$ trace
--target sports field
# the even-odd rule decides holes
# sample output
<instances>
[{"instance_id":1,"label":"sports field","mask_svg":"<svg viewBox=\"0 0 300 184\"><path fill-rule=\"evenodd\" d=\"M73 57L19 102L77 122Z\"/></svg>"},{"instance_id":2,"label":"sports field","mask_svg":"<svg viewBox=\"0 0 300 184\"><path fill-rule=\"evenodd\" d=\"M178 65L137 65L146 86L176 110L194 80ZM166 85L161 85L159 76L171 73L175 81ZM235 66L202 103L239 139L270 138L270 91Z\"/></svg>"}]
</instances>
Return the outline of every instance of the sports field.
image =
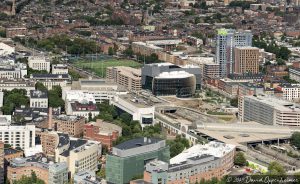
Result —
<instances>
[{"instance_id":1,"label":"sports field","mask_svg":"<svg viewBox=\"0 0 300 184\"><path fill-rule=\"evenodd\" d=\"M127 66L135 68L140 68L142 65L136 61L123 59L117 60L119 59L108 59L106 60L95 61L89 60L90 61L84 60L79 60L74 62L73 64L77 67L93 72L97 75L101 77L105 77L106 75L106 69L107 67L116 66Z\"/></svg>"}]
</instances>

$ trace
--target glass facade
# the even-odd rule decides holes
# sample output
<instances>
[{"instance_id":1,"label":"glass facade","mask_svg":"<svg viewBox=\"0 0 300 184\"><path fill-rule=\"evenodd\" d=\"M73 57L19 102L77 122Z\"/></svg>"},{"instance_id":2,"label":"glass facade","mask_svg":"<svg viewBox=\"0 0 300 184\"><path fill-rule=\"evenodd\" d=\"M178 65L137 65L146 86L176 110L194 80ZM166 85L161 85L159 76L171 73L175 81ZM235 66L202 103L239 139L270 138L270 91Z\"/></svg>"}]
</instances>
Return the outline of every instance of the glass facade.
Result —
<instances>
[{"instance_id":1,"label":"glass facade","mask_svg":"<svg viewBox=\"0 0 300 184\"><path fill-rule=\"evenodd\" d=\"M178 97L184 98L186 97L190 97L194 95L196 88L196 81L195 76L189 76L191 77L181 78L154 78L153 83L152 93L157 96L162 96L162 95L166 96L171 95L175 95Z\"/></svg>"},{"instance_id":2,"label":"glass facade","mask_svg":"<svg viewBox=\"0 0 300 184\"><path fill-rule=\"evenodd\" d=\"M107 155L106 166L106 180L111 183L118 184L122 184L129 183L132 179L133 178L137 176L143 175L145 165L150 161L156 159L164 161L168 163L170 158L170 154L169 147L167 146L154 151L145 153L137 155L133 155L129 157L124 157L124 158L113 155Z\"/></svg>"}]
</instances>

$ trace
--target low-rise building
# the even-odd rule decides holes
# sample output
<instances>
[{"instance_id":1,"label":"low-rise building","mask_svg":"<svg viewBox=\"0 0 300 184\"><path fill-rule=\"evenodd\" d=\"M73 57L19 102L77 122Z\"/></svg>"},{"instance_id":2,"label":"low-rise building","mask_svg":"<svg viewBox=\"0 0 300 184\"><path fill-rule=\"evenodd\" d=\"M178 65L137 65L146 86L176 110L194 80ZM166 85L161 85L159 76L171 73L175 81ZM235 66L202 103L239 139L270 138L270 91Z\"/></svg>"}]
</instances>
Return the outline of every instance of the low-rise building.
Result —
<instances>
[{"instance_id":1,"label":"low-rise building","mask_svg":"<svg viewBox=\"0 0 300 184\"><path fill-rule=\"evenodd\" d=\"M187 180L191 183L196 183L201 181L202 179L207 180L211 180L212 178L216 178L220 179L232 168L234 159L235 150L235 146L227 144L211 141L210 143L203 145L198 144L186 150L180 154L174 157L170 160L170 164L157 160L147 163L145 172L144 173L144 180L153 183L172 184L185 183Z\"/></svg>"},{"instance_id":2,"label":"low-rise building","mask_svg":"<svg viewBox=\"0 0 300 184\"><path fill-rule=\"evenodd\" d=\"M69 112L68 115L77 116L85 117L88 120L95 117L100 113L98 108L97 105L91 102L85 103L81 103L77 101L70 103L70 105L71 107Z\"/></svg>"},{"instance_id":3,"label":"low-rise building","mask_svg":"<svg viewBox=\"0 0 300 184\"><path fill-rule=\"evenodd\" d=\"M51 121L51 125L52 129L59 132L63 132L69 134L70 136L77 137L82 137L83 135L84 130L85 118L81 116L72 116L64 115L61 115L57 116L53 116L52 120Z\"/></svg>"},{"instance_id":4,"label":"low-rise building","mask_svg":"<svg viewBox=\"0 0 300 184\"><path fill-rule=\"evenodd\" d=\"M27 94L29 97L31 89L32 90L35 90L35 83L36 82L27 80L21 79L2 79L4 78L0 79L0 91L4 91L5 90L10 91L14 89L25 89L27 92Z\"/></svg>"},{"instance_id":5,"label":"low-rise building","mask_svg":"<svg viewBox=\"0 0 300 184\"><path fill-rule=\"evenodd\" d=\"M10 28L6 28L6 37L9 38L13 38L17 36L26 36L28 32L28 29L25 27L8 27Z\"/></svg>"},{"instance_id":6,"label":"low-rise building","mask_svg":"<svg viewBox=\"0 0 300 184\"><path fill-rule=\"evenodd\" d=\"M66 163L54 163L49 165L49 180L48 184L67 184L68 182L68 167Z\"/></svg>"},{"instance_id":7,"label":"low-rise building","mask_svg":"<svg viewBox=\"0 0 300 184\"><path fill-rule=\"evenodd\" d=\"M91 94L94 98L97 103L101 103L105 100L110 100L116 95L121 94L125 94L127 93L124 87L119 86L117 83L108 80L98 79L79 79L79 81L72 81L72 86L70 87L65 87L63 90L63 98L71 89L71 91L79 93Z\"/></svg>"},{"instance_id":8,"label":"low-rise building","mask_svg":"<svg viewBox=\"0 0 300 184\"><path fill-rule=\"evenodd\" d=\"M54 64L52 65L52 69L51 73L54 74L68 74L68 66L64 64Z\"/></svg>"},{"instance_id":9,"label":"low-rise building","mask_svg":"<svg viewBox=\"0 0 300 184\"><path fill-rule=\"evenodd\" d=\"M34 90L30 91L30 108L48 108L48 95L46 91L45 91Z\"/></svg>"},{"instance_id":10,"label":"low-rise building","mask_svg":"<svg viewBox=\"0 0 300 184\"><path fill-rule=\"evenodd\" d=\"M28 66L31 68L35 70L42 71L47 71L49 74L50 70L50 61L47 61L45 57L43 56L31 56L29 57L28 58Z\"/></svg>"},{"instance_id":11,"label":"low-rise building","mask_svg":"<svg viewBox=\"0 0 300 184\"><path fill-rule=\"evenodd\" d=\"M120 126L110 123L104 122L103 120L97 119L97 121L95 122L91 122L87 124L84 125L84 138L91 140L94 140L102 143L102 145L104 145L108 147L109 150L113 145L113 141L115 141L119 138L118 137L122 135L122 129Z\"/></svg>"},{"instance_id":12,"label":"low-rise building","mask_svg":"<svg viewBox=\"0 0 300 184\"><path fill-rule=\"evenodd\" d=\"M93 95L88 93L85 93L81 91L77 91L69 90L64 92L62 96L62 97L65 101L65 110L67 115L74 115L83 116L87 118L88 120L89 116L89 110L91 110L91 112L92 113L100 114L99 113L98 109L95 104L96 104L96 101ZM93 117L96 115L92 114L92 117ZM92 111L96 111L98 112L92 112ZM90 109L89 109L88 108L90 105ZM95 109L92 108L95 107Z\"/></svg>"},{"instance_id":13,"label":"low-rise building","mask_svg":"<svg viewBox=\"0 0 300 184\"><path fill-rule=\"evenodd\" d=\"M296 84L284 84L280 85L276 87L276 91L278 91L282 92L282 93L281 97L286 100L293 101L299 100L300 96L300 85Z\"/></svg>"},{"instance_id":14,"label":"low-rise building","mask_svg":"<svg viewBox=\"0 0 300 184\"><path fill-rule=\"evenodd\" d=\"M19 64L21 65L17 66L11 66L3 68L0 68L0 78L5 79L19 79L24 78L27 74L27 69L26 65Z\"/></svg>"},{"instance_id":15,"label":"low-rise building","mask_svg":"<svg viewBox=\"0 0 300 184\"><path fill-rule=\"evenodd\" d=\"M15 158L23 157L24 152L21 150L19 150L11 148L5 148L4 151L4 157L5 165L8 165L9 162Z\"/></svg>"},{"instance_id":16,"label":"low-rise building","mask_svg":"<svg viewBox=\"0 0 300 184\"><path fill-rule=\"evenodd\" d=\"M101 181L98 181L96 176L95 172L87 171L83 171L76 173L74 176L74 184L101 184Z\"/></svg>"},{"instance_id":17,"label":"low-rise building","mask_svg":"<svg viewBox=\"0 0 300 184\"><path fill-rule=\"evenodd\" d=\"M39 82L43 83L44 86L47 87L48 90L51 90L53 86L58 86L65 87L70 81L70 76L67 74L31 74L30 77L32 79Z\"/></svg>"},{"instance_id":18,"label":"low-rise building","mask_svg":"<svg viewBox=\"0 0 300 184\"><path fill-rule=\"evenodd\" d=\"M7 179L11 182L9 183L14 183L14 181L19 180L24 176L31 177L33 171L36 174L37 178L38 178L42 180L47 184L58 184L53 182L54 176L58 176L63 175L65 176L63 181L68 181L66 177L67 176L68 176L66 163L57 163L52 167L51 172L51 176L49 172L49 168L54 163L47 159L43 154L38 154L33 156L24 158L17 158L13 159L10 163L10 166L7 167Z\"/></svg>"},{"instance_id":19,"label":"low-rise building","mask_svg":"<svg viewBox=\"0 0 300 184\"><path fill-rule=\"evenodd\" d=\"M154 104L148 99L142 97L138 97L134 95L130 94L126 94L128 95L119 95L114 97L110 102L110 103L116 107L119 114L125 112L129 113L132 117L132 121L133 120L139 121L142 127L148 126L149 125L153 125L154 121Z\"/></svg>"}]
</instances>

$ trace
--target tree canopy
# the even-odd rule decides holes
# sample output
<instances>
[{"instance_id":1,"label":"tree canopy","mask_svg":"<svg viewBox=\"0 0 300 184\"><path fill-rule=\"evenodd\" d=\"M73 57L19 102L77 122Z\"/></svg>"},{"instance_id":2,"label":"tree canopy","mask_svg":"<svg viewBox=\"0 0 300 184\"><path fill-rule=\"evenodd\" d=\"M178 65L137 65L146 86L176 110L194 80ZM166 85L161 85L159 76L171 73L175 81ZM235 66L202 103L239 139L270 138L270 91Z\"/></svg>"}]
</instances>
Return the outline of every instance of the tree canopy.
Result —
<instances>
[{"instance_id":1,"label":"tree canopy","mask_svg":"<svg viewBox=\"0 0 300 184\"><path fill-rule=\"evenodd\" d=\"M62 90L60 86L55 86L52 88L53 89L48 91L48 106L51 107L57 108L58 107L64 108L64 100L60 97L62 97Z\"/></svg>"},{"instance_id":2,"label":"tree canopy","mask_svg":"<svg viewBox=\"0 0 300 184\"><path fill-rule=\"evenodd\" d=\"M10 91L4 91L3 104L2 110L4 114L9 115L11 115L15 108L20 107L23 105L27 106L29 103L29 99L26 95L27 93L25 89L14 89Z\"/></svg>"},{"instance_id":3,"label":"tree canopy","mask_svg":"<svg viewBox=\"0 0 300 184\"><path fill-rule=\"evenodd\" d=\"M268 168L269 172L267 172L271 175L285 175L286 173L286 172L282 165L281 165L277 162L273 161L275 162L271 162Z\"/></svg>"},{"instance_id":4,"label":"tree canopy","mask_svg":"<svg viewBox=\"0 0 300 184\"><path fill-rule=\"evenodd\" d=\"M294 132L292 135L290 140L291 144L298 148L300 148L300 132Z\"/></svg>"},{"instance_id":5,"label":"tree canopy","mask_svg":"<svg viewBox=\"0 0 300 184\"><path fill-rule=\"evenodd\" d=\"M179 135L178 134L174 140L167 140L167 143L170 147L170 156L173 157L181 153L185 148L189 148L190 144L189 146L189 142L188 140L184 138Z\"/></svg>"},{"instance_id":6,"label":"tree canopy","mask_svg":"<svg viewBox=\"0 0 300 184\"><path fill-rule=\"evenodd\" d=\"M35 173L36 172L32 172L30 177L26 176L22 176L22 178L20 180L14 181L14 184L44 184L46 183L42 180L38 178L37 177Z\"/></svg>"},{"instance_id":7,"label":"tree canopy","mask_svg":"<svg viewBox=\"0 0 300 184\"><path fill-rule=\"evenodd\" d=\"M242 166L246 166L247 165L247 161L243 152L239 152L235 155L234 160L234 164L237 165Z\"/></svg>"}]
</instances>

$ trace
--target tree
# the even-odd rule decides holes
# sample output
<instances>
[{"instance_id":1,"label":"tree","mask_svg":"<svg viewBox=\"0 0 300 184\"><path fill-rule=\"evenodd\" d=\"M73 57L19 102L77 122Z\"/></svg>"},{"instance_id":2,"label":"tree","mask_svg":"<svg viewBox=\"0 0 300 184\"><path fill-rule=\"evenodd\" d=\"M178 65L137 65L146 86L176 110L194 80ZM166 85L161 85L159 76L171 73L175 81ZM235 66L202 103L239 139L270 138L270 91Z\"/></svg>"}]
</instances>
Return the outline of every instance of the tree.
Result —
<instances>
[{"instance_id":1,"label":"tree","mask_svg":"<svg viewBox=\"0 0 300 184\"><path fill-rule=\"evenodd\" d=\"M53 87L53 89L48 91L48 106L51 107L57 108L58 107L64 108L64 101L61 97L61 88L59 87Z\"/></svg>"},{"instance_id":2,"label":"tree","mask_svg":"<svg viewBox=\"0 0 300 184\"><path fill-rule=\"evenodd\" d=\"M106 145L102 145L102 154L105 155L107 154L109 150L108 151L108 146Z\"/></svg>"},{"instance_id":3,"label":"tree","mask_svg":"<svg viewBox=\"0 0 300 184\"><path fill-rule=\"evenodd\" d=\"M279 58L276 60L278 66L279 65L286 65L285 61L283 59Z\"/></svg>"},{"instance_id":4,"label":"tree","mask_svg":"<svg viewBox=\"0 0 300 184\"><path fill-rule=\"evenodd\" d=\"M44 84L38 81L35 85L35 89L38 90L43 91L47 91L47 89L44 85Z\"/></svg>"},{"instance_id":5,"label":"tree","mask_svg":"<svg viewBox=\"0 0 300 184\"><path fill-rule=\"evenodd\" d=\"M128 125L129 125L132 119L131 115L127 113L122 113L120 116L120 118L122 121L123 122Z\"/></svg>"},{"instance_id":6,"label":"tree","mask_svg":"<svg viewBox=\"0 0 300 184\"><path fill-rule=\"evenodd\" d=\"M113 47L109 47L108 54L109 55L114 55L114 51Z\"/></svg>"},{"instance_id":7,"label":"tree","mask_svg":"<svg viewBox=\"0 0 300 184\"><path fill-rule=\"evenodd\" d=\"M298 148L300 148L300 132L294 132L291 137L290 141L292 145Z\"/></svg>"},{"instance_id":8,"label":"tree","mask_svg":"<svg viewBox=\"0 0 300 184\"><path fill-rule=\"evenodd\" d=\"M183 138L179 135L173 140L167 140L167 143L170 147L170 156L173 157L181 153L184 149L189 147L189 143L187 139Z\"/></svg>"},{"instance_id":9,"label":"tree","mask_svg":"<svg viewBox=\"0 0 300 184\"><path fill-rule=\"evenodd\" d=\"M230 105L234 107L238 107L238 98L235 98L230 100Z\"/></svg>"},{"instance_id":10,"label":"tree","mask_svg":"<svg viewBox=\"0 0 300 184\"><path fill-rule=\"evenodd\" d=\"M4 114L9 115L11 115L14 110L16 107L20 107L23 105L27 106L29 103L29 98L25 95L27 95L27 93L25 89L14 89L10 91L4 91L3 104L2 110Z\"/></svg>"},{"instance_id":11,"label":"tree","mask_svg":"<svg viewBox=\"0 0 300 184\"><path fill-rule=\"evenodd\" d=\"M97 174L97 176L99 176L101 178L105 179L106 175L105 173L105 169L102 165L100 170Z\"/></svg>"},{"instance_id":12,"label":"tree","mask_svg":"<svg viewBox=\"0 0 300 184\"><path fill-rule=\"evenodd\" d=\"M134 52L133 51L131 46L128 47L128 48L123 51L123 54L127 56L128 57L133 57Z\"/></svg>"},{"instance_id":13,"label":"tree","mask_svg":"<svg viewBox=\"0 0 300 184\"><path fill-rule=\"evenodd\" d=\"M62 97L62 90L61 86L57 85L58 86L53 86L52 90L60 97Z\"/></svg>"},{"instance_id":14,"label":"tree","mask_svg":"<svg viewBox=\"0 0 300 184\"><path fill-rule=\"evenodd\" d=\"M92 115L91 111L90 113L89 111L88 118L88 122L91 122L93 120Z\"/></svg>"},{"instance_id":15,"label":"tree","mask_svg":"<svg viewBox=\"0 0 300 184\"><path fill-rule=\"evenodd\" d=\"M268 173L271 175L285 175L286 173L286 172L282 165L281 165L277 162L274 161L273 163L272 161L268 167L268 171L269 169Z\"/></svg>"},{"instance_id":16,"label":"tree","mask_svg":"<svg viewBox=\"0 0 300 184\"><path fill-rule=\"evenodd\" d=\"M234 160L234 164L236 165L243 166L247 165L247 161L245 157L243 152L239 152L235 155Z\"/></svg>"},{"instance_id":17,"label":"tree","mask_svg":"<svg viewBox=\"0 0 300 184\"><path fill-rule=\"evenodd\" d=\"M42 180L38 178L37 177L35 173L36 172L32 172L30 177L23 175L21 179L14 182L14 184L44 184L46 183Z\"/></svg>"}]
</instances>

